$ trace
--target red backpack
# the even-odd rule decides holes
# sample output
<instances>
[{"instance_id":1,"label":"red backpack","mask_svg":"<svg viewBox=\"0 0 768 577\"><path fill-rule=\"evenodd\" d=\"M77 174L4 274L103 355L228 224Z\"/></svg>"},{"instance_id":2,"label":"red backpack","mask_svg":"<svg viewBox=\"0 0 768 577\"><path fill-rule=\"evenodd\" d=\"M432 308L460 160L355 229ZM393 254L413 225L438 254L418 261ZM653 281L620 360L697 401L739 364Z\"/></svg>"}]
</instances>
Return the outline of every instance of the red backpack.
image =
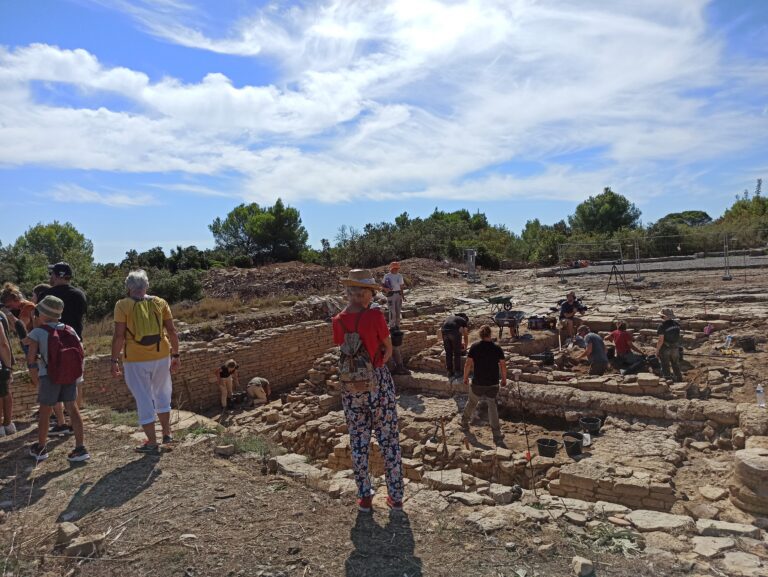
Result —
<instances>
[{"instance_id":1,"label":"red backpack","mask_svg":"<svg viewBox=\"0 0 768 577\"><path fill-rule=\"evenodd\" d=\"M68 385L74 383L83 376L83 370L84 352L78 336L72 328L65 325L63 329L53 328L47 325L41 326L48 334L48 357L46 365L49 380L55 385Z\"/></svg>"}]
</instances>

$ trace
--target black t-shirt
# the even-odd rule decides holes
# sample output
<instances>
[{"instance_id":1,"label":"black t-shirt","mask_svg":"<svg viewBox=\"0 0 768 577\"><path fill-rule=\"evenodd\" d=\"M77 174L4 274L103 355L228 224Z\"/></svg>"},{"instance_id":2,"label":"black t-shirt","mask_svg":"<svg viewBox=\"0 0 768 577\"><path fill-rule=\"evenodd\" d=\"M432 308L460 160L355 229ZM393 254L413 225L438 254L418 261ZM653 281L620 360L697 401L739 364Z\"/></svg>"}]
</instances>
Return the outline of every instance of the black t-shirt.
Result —
<instances>
[{"instance_id":1,"label":"black t-shirt","mask_svg":"<svg viewBox=\"0 0 768 577\"><path fill-rule=\"evenodd\" d=\"M657 328L657 335L664 335L664 342L662 346L669 346L678 345L680 341L680 326L675 320L667 319Z\"/></svg>"},{"instance_id":2,"label":"black t-shirt","mask_svg":"<svg viewBox=\"0 0 768 577\"><path fill-rule=\"evenodd\" d=\"M503 350L497 345L490 341L481 341L475 343L469 348L468 357L472 359L474 363L474 373L472 382L473 386L486 387L491 387L498 386L500 378L499 362L505 358Z\"/></svg>"},{"instance_id":3,"label":"black t-shirt","mask_svg":"<svg viewBox=\"0 0 768 577\"><path fill-rule=\"evenodd\" d=\"M450 316L445 321L442 326L442 332L458 332L460 328L468 328L468 323L464 318L457 316Z\"/></svg>"},{"instance_id":4,"label":"black t-shirt","mask_svg":"<svg viewBox=\"0 0 768 577\"><path fill-rule=\"evenodd\" d=\"M560 319L567 318L573 318L571 317L566 317L566 314L571 314L569 313L577 312L579 307L577 301L570 303L566 299L566 301L562 303L560 311Z\"/></svg>"},{"instance_id":5,"label":"black t-shirt","mask_svg":"<svg viewBox=\"0 0 768 577\"><path fill-rule=\"evenodd\" d=\"M220 368L219 372L219 376L222 378L227 378L231 376L235 371L236 369L230 371L227 365L221 365Z\"/></svg>"},{"instance_id":6,"label":"black t-shirt","mask_svg":"<svg viewBox=\"0 0 768 577\"><path fill-rule=\"evenodd\" d=\"M61 299L64 303L64 308L61 319L61 322L72 327L82 340L83 320L87 310L87 301L85 293L81 289L68 285L59 285L45 290L40 295L39 300L50 295Z\"/></svg>"}]
</instances>

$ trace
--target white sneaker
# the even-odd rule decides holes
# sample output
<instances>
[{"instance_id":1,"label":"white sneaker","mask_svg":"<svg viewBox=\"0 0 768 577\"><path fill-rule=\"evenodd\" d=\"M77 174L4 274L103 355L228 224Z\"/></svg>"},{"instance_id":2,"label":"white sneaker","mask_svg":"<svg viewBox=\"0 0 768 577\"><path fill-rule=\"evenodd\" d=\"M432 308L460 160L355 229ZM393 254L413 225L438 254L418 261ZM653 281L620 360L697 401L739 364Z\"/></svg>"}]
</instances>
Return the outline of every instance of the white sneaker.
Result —
<instances>
[{"instance_id":1,"label":"white sneaker","mask_svg":"<svg viewBox=\"0 0 768 577\"><path fill-rule=\"evenodd\" d=\"M8 435L12 435L16 433L17 431L15 424L12 421L10 424L4 427L4 434Z\"/></svg>"}]
</instances>

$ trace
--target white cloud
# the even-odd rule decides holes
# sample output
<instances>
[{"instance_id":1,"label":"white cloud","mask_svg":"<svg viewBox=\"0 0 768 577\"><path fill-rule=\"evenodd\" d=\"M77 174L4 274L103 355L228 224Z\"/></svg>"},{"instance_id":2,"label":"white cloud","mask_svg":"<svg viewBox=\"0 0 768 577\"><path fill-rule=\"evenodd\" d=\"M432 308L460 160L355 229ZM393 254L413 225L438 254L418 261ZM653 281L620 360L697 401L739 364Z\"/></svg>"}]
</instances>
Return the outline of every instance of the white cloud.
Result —
<instances>
[{"instance_id":1,"label":"white cloud","mask_svg":"<svg viewBox=\"0 0 768 577\"><path fill-rule=\"evenodd\" d=\"M237 86L215 69L197 82L167 78L154 82L141 70L104 66L93 53L38 44L0 50L0 165L36 165L123 172L177 172L193 175L237 174L241 177L222 192L185 181L175 185L178 192L235 194L264 202L278 195L292 201L311 198L331 202L398 195L437 198L550 198L575 200L609 185L622 192L648 198L669 189L676 175L703 179L697 165L768 148L764 109L768 75L764 62L729 61L724 38L706 27L705 0L671 3L666 0L591 2L512 0L395 0L388 2L333 1L295 5L270 4L223 28L203 4L167 0L101 3L123 10L155 36L184 46L243 57L272 59L282 74L271 83ZM130 111L44 105L33 96L38 84L70 84L86 94L116 93L131 101ZM539 166L530 172L516 172L516 162ZM596 157L579 161L578 152L597 150Z\"/></svg>"},{"instance_id":2,"label":"white cloud","mask_svg":"<svg viewBox=\"0 0 768 577\"><path fill-rule=\"evenodd\" d=\"M144 206L158 203L151 195L140 193L100 192L87 189L75 184L68 183L58 185L48 192L47 196L56 202L100 204L117 208Z\"/></svg>"}]
</instances>

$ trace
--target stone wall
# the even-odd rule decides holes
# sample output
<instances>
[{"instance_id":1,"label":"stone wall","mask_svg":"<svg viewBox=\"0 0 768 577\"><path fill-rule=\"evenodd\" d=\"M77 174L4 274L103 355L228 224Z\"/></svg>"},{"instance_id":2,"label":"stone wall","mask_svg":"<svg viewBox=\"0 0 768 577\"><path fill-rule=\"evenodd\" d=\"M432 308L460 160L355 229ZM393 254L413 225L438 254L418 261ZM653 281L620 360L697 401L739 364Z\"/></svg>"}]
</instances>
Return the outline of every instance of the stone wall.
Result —
<instances>
[{"instance_id":1,"label":"stone wall","mask_svg":"<svg viewBox=\"0 0 768 577\"><path fill-rule=\"evenodd\" d=\"M625 467L615 467L608 463L593 458L568 464L562 467L559 472L559 478L550 482L548 489L552 495L580 499L587 501L604 501L621 504L633 508L640 508L669 511L676 501L675 490L669 480L659 480L650 475L641 473Z\"/></svg>"},{"instance_id":2,"label":"stone wall","mask_svg":"<svg viewBox=\"0 0 768 577\"><path fill-rule=\"evenodd\" d=\"M214 371L229 358L234 358L240 365L240 380L243 387L252 377L259 376L269 379L274 392L283 392L302 380L316 359L333 346L330 323L311 321L298 324L252 332L241 340L233 337L218 339L209 343L185 343L182 349L182 363L180 372L173 377L173 407L196 411L218 404L219 396ZM134 400L122 379L112 379L109 355L103 355L86 359L84 394L86 404L106 405L116 409L135 408ZM17 415L32 410L37 406L37 393L31 385L26 370L14 374L13 391Z\"/></svg>"},{"instance_id":3,"label":"stone wall","mask_svg":"<svg viewBox=\"0 0 768 577\"><path fill-rule=\"evenodd\" d=\"M739 412L736 405L724 401L714 400L707 401L678 399L664 400L646 396L635 396L598 391L583 391L573 387L526 382L521 384L519 391L527 413L543 417L562 418L572 422L577 421L580 416L615 416L646 421L655 421L666 424L683 423L695 429L703 429L708 423L717 431L736 426L739 422ZM452 385L438 375L416 373L410 376L395 377L399 388L436 394L467 394L467 387L462 384ZM499 407L513 413L519 410L518 387L508 386L500 390L498 397Z\"/></svg>"}]
</instances>

